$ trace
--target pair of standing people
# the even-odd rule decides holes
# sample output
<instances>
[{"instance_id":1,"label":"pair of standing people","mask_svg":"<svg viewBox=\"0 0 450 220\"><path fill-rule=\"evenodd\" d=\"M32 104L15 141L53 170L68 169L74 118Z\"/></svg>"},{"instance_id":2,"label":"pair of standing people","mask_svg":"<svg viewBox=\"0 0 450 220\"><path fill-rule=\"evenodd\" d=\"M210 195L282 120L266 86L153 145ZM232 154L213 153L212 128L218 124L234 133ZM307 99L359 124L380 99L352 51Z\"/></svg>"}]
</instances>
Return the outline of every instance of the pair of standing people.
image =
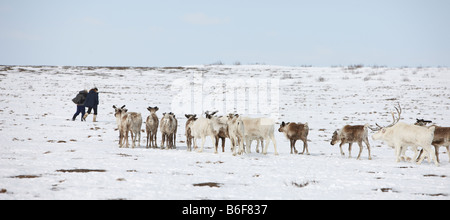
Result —
<instances>
[{"instance_id":1,"label":"pair of standing people","mask_svg":"<svg viewBox=\"0 0 450 220\"><path fill-rule=\"evenodd\" d=\"M87 90L83 90L79 92L77 96L73 99L72 100L77 106L77 110L75 114L74 114L72 119L74 122L76 118L80 113L82 114L81 121L85 121L89 114L91 114L91 111L94 110L93 121L94 122L96 122L98 106L99 102L98 93L98 89L96 88L92 88L88 94ZM85 107L89 107L87 113L85 113Z\"/></svg>"}]
</instances>

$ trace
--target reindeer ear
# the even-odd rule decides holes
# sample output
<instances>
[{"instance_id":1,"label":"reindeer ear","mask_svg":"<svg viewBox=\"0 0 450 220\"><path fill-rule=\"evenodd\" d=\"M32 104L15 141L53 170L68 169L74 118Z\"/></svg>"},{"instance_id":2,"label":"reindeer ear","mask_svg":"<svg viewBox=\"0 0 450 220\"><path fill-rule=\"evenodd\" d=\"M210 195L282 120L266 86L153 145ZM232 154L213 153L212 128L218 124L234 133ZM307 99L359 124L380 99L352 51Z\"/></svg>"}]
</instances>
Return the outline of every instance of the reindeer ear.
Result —
<instances>
[{"instance_id":1,"label":"reindeer ear","mask_svg":"<svg viewBox=\"0 0 450 220\"><path fill-rule=\"evenodd\" d=\"M127 106L125 105L124 105L120 108L123 109Z\"/></svg>"},{"instance_id":2,"label":"reindeer ear","mask_svg":"<svg viewBox=\"0 0 450 220\"><path fill-rule=\"evenodd\" d=\"M281 125L284 126L285 126L285 122L283 120Z\"/></svg>"},{"instance_id":3,"label":"reindeer ear","mask_svg":"<svg viewBox=\"0 0 450 220\"><path fill-rule=\"evenodd\" d=\"M215 111L211 113L211 115L215 115L218 111Z\"/></svg>"},{"instance_id":4,"label":"reindeer ear","mask_svg":"<svg viewBox=\"0 0 450 220\"><path fill-rule=\"evenodd\" d=\"M154 109L156 110L154 111L156 111L160 110L159 109L156 105Z\"/></svg>"},{"instance_id":5,"label":"reindeer ear","mask_svg":"<svg viewBox=\"0 0 450 220\"><path fill-rule=\"evenodd\" d=\"M111 106L115 109L117 108L115 105Z\"/></svg>"}]
</instances>

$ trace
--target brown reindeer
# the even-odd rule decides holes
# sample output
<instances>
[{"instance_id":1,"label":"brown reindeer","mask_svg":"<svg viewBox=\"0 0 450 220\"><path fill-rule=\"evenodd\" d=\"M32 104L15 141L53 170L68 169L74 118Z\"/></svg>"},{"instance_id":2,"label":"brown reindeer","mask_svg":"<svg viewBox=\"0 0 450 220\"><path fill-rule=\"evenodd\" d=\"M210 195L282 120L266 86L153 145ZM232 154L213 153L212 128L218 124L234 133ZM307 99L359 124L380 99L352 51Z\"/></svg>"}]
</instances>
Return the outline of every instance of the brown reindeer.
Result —
<instances>
[{"instance_id":1,"label":"brown reindeer","mask_svg":"<svg viewBox=\"0 0 450 220\"><path fill-rule=\"evenodd\" d=\"M307 138L309 131L308 123L303 124L299 123L289 123L291 122L285 123L283 120L278 131L284 133L289 140L290 140L291 154L293 154L293 148L296 155L298 152L295 147L295 144L297 140L302 140L304 144L303 152L300 154L304 154L306 149L306 155L310 155L309 151L308 150Z\"/></svg>"},{"instance_id":2,"label":"brown reindeer","mask_svg":"<svg viewBox=\"0 0 450 220\"><path fill-rule=\"evenodd\" d=\"M159 120L156 114L156 113L159 109L157 106L155 107L148 107L147 109L150 113L146 120L146 127L147 139L146 148L157 148L157 132L159 124Z\"/></svg>"},{"instance_id":3,"label":"brown reindeer","mask_svg":"<svg viewBox=\"0 0 450 220\"><path fill-rule=\"evenodd\" d=\"M369 154L368 159L370 160L372 159L371 154L370 147L368 139L368 132L369 124L365 124L367 125L359 125L353 126L347 125L345 126L341 129L336 130L333 134L332 140L330 144L334 145L339 142L341 142L339 146L340 147L340 151L342 156L345 156L341 146L347 143L349 144L349 158L351 158L351 149L353 142L357 142L360 148L360 150L357 158L359 161L363 148L362 142L364 142L366 145L368 149Z\"/></svg>"},{"instance_id":4,"label":"brown reindeer","mask_svg":"<svg viewBox=\"0 0 450 220\"><path fill-rule=\"evenodd\" d=\"M126 143L125 147L129 148L128 137L128 133L132 134L131 135L132 143L132 148L136 147L135 146L136 140L138 143L138 147L140 146L141 130L142 121L142 117L140 113L132 112L128 112L127 108L125 110L125 105L120 108L117 108L114 104L113 108L115 109L115 115L119 130L119 145L122 149L125 140L127 142Z\"/></svg>"},{"instance_id":5,"label":"brown reindeer","mask_svg":"<svg viewBox=\"0 0 450 220\"><path fill-rule=\"evenodd\" d=\"M217 129L215 133L215 148L217 152L217 150L219 142L219 138L222 142L222 152L224 152L225 148L225 142L226 138L229 138L227 119L227 117L223 116L215 116L215 115L218 111L211 112L207 111L205 113L206 118L210 120L213 125Z\"/></svg>"},{"instance_id":6,"label":"brown reindeer","mask_svg":"<svg viewBox=\"0 0 450 220\"><path fill-rule=\"evenodd\" d=\"M435 127L434 136L432 143L432 144L435 148L436 158L439 164L439 148L442 146L446 147L448 156L450 161L450 127L443 127L432 125ZM416 121L415 125L421 126L425 126L429 123L432 123L432 121L428 121L421 119L416 119ZM422 155L423 151L422 149L418 158Z\"/></svg>"},{"instance_id":7,"label":"brown reindeer","mask_svg":"<svg viewBox=\"0 0 450 220\"><path fill-rule=\"evenodd\" d=\"M166 143L167 147L166 149L176 149L176 140L177 124L177 120L175 116L172 112L168 113L164 113L163 116L160 121L160 130L162 134L161 150L162 149L164 149Z\"/></svg>"},{"instance_id":8,"label":"brown reindeer","mask_svg":"<svg viewBox=\"0 0 450 220\"><path fill-rule=\"evenodd\" d=\"M185 114L185 117L188 119L185 126L185 132L186 137L187 149L188 151L192 151L192 142L194 137L192 136L191 131L191 126L190 128L191 123L192 123L197 120L196 115L197 114Z\"/></svg>"}]
</instances>

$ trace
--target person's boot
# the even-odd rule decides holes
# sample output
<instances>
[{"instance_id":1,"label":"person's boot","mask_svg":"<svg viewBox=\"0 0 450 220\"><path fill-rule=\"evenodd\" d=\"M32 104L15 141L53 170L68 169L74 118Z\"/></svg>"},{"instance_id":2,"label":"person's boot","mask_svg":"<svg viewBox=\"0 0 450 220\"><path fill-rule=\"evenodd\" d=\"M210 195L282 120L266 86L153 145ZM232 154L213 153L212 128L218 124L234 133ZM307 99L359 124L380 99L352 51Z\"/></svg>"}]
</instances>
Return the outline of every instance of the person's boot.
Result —
<instances>
[{"instance_id":1,"label":"person's boot","mask_svg":"<svg viewBox=\"0 0 450 220\"><path fill-rule=\"evenodd\" d=\"M86 113L83 117L84 120L86 120L87 116L88 118L89 113Z\"/></svg>"},{"instance_id":2,"label":"person's boot","mask_svg":"<svg viewBox=\"0 0 450 220\"><path fill-rule=\"evenodd\" d=\"M96 117L98 116L94 114L93 117L93 122L97 122Z\"/></svg>"},{"instance_id":3,"label":"person's boot","mask_svg":"<svg viewBox=\"0 0 450 220\"><path fill-rule=\"evenodd\" d=\"M76 117L76 116L75 114L72 118L72 121L75 121Z\"/></svg>"}]
</instances>

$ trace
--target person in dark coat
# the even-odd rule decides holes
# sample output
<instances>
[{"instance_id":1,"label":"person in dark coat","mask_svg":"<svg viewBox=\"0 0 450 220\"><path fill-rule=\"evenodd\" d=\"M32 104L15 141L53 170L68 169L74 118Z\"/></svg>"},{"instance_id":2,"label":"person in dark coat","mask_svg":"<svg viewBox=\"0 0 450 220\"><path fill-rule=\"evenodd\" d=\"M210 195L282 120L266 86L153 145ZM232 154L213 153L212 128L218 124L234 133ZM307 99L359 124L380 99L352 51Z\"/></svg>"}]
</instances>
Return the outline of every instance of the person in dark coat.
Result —
<instances>
[{"instance_id":1,"label":"person in dark coat","mask_svg":"<svg viewBox=\"0 0 450 220\"><path fill-rule=\"evenodd\" d=\"M97 109L99 102L98 93L98 89L96 88L94 88L90 90L86 98L85 105L85 107L88 107L88 111L87 112L84 116L83 118L86 119L89 114L91 114L92 108L94 111L93 122L96 122L97 113Z\"/></svg>"},{"instance_id":2,"label":"person in dark coat","mask_svg":"<svg viewBox=\"0 0 450 220\"><path fill-rule=\"evenodd\" d=\"M77 105L77 110L75 114L73 115L72 120L73 121L75 121L76 117L81 113L82 113L81 121L85 121L85 119L83 117L85 113L85 108L84 104L87 96L88 94L87 90L81 90L74 99L71 100Z\"/></svg>"}]
</instances>

